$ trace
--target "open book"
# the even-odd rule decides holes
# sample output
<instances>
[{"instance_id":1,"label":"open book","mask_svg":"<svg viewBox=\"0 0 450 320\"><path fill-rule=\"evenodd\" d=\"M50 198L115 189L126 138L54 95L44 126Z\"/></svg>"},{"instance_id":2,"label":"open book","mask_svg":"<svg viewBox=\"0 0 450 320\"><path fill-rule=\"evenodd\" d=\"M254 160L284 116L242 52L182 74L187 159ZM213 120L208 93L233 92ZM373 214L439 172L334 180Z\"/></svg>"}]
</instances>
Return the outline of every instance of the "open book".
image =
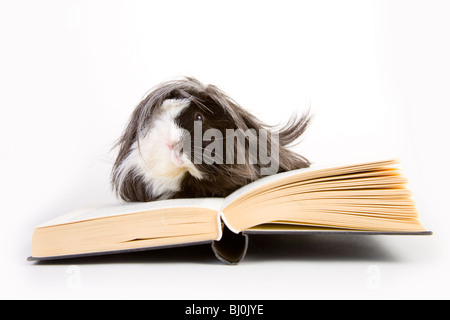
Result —
<instances>
[{"instance_id":1,"label":"open book","mask_svg":"<svg viewBox=\"0 0 450 320\"><path fill-rule=\"evenodd\" d=\"M32 255L28 260L41 260L159 248L210 242L217 257L223 261L236 262L244 257L248 241L247 233L303 233L320 232L374 234L404 234L415 235L432 234L421 225L411 193L406 186L406 180L395 166L396 160L374 162L317 169L313 167L286 172L266 177L243 187L225 198L174 199L143 203L120 203L75 211L47 222L35 228L32 241Z\"/></svg>"}]
</instances>

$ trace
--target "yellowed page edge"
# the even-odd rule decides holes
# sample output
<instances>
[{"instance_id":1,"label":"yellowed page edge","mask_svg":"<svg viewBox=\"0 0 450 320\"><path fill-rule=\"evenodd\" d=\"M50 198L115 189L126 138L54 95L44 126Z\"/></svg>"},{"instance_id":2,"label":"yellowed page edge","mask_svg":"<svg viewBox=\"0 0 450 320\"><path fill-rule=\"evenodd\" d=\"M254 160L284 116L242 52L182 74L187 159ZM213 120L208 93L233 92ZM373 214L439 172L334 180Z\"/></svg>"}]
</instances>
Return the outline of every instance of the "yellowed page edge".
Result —
<instances>
[{"instance_id":1,"label":"yellowed page edge","mask_svg":"<svg viewBox=\"0 0 450 320\"><path fill-rule=\"evenodd\" d=\"M289 171L277 174L270 176L264 177L241 188L237 190L224 199L223 203L222 210L238 198L260 187L275 181L283 179L287 177L294 176L301 173L305 173L325 169L334 169L357 166L370 165L376 164L382 166L388 166L399 162L394 159L389 159L387 160L379 160L367 162L355 163L349 163L349 162L331 165L327 164L312 164L310 167L306 168Z\"/></svg>"}]
</instances>

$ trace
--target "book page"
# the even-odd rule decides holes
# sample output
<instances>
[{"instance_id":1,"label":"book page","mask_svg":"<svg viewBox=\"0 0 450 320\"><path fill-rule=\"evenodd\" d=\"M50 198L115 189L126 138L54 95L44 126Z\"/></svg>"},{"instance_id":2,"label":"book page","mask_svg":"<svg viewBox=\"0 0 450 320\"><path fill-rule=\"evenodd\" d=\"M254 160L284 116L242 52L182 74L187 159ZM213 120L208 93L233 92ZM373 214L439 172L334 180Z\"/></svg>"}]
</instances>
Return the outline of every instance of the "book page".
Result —
<instances>
[{"instance_id":1,"label":"book page","mask_svg":"<svg viewBox=\"0 0 450 320\"><path fill-rule=\"evenodd\" d=\"M222 206L224 198L193 198L191 199L173 199L148 202L120 202L112 204L108 204L93 206L77 210L66 214L48 221L38 226L37 228L45 227L76 222L96 219L115 216L155 210L175 208L203 208L215 210L218 212Z\"/></svg>"},{"instance_id":2,"label":"book page","mask_svg":"<svg viewBox=\"0 0 450 320\"><path fill-rule=\"evenodd\" d=\"M328 164L320 164L312 163L310 167L280 173L270 176L264 177L249 184L237 190L224 199L222 210L223 209L240 197L247 193L265 185L288 177L315 171L328 169L330 170L336 171L347 168L359 167L368 166L385 166L390 165L397 162L394 160L381 160L379 161L375 161L359 163L351 163L345 162L338 164L334 163L334 165ZM326 174L323 175L325 178Z\"/></svg>"}]
</instances>

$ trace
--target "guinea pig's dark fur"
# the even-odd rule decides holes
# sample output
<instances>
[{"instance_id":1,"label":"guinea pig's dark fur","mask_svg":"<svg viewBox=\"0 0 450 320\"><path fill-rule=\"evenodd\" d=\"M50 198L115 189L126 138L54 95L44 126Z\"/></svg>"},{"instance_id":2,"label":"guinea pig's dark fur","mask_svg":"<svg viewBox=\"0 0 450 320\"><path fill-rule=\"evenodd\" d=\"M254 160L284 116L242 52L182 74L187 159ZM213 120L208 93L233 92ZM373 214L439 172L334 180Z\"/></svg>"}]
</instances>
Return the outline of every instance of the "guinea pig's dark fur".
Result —
<instances>
[{"instance_id":1,"label":"guinea pig's dark fur","mask_svg":"<svg viewBox=\"0 0 450 320\"><path fill-rule=\"evenodd\" d=\"M206 197L224 197L243 186L262 177L262 169L271 165L248 151L250 135L266 129L267 135L267 153L273 146L278 148L276 168L273 173L308 167L310 162L303 157L289 150L286 146L297 140L307 127L310 119L306 112L298 119L293 116L282 129L274 131L273 127L266 125L244 109L214 85L204 85L194 78L183 79L165 82L153 89L140 103L132 114L128 124L116 145L119 149L112 171L111 178L113 189L124 201L148 201L173 198ZM223 136L219 138L228 149L226 129L240 130L251 133L245 137L245 145L233 142L232 158L225 160L225 155L216 159L223 161L195 161L199 154L194 151L203 151L213 139L202 139L200 145L196 145L194 139L194 121L201 121L201 138L208 129L218 129ZM244 147L245 161L238 161L239 149ZM269 133L277 134L277 142ZM258 144L258 151L266 145ZM182 144L189 137L188 144ZM209 157L216 156L213 151ZM187 153L186 146L191 149ZM209 158L205 155L204 160Z\"/></svg>"}]
</instances>

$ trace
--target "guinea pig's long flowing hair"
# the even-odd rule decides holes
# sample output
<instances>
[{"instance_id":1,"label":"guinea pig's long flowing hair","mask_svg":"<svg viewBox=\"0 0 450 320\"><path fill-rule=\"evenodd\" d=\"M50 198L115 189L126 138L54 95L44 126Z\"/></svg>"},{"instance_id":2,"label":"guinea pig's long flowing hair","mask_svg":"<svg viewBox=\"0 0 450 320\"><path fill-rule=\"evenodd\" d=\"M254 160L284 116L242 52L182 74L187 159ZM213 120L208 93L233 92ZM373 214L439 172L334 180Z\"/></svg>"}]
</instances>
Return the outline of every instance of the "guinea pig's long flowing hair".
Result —
<instances>
[{"instance_id":1,"label":"guinea pig's long flowing hair","mask_svg":"<svg viewBox=\"0 0 450 320\"><path fill-rule=\"evenodd\" d=\"M157 135L151 129L154 122L159 121L158 114L167 109L166 102L180 101L216 118L224 117L229 122L217 122L220 126L231 125L233 129L239 128L244 131L254 129L256 133L261 129L277 134L278 141L271 140L271 135L267 135L268 147L276 143L278 149L277 170L273 173L308 167L310 162L302 156L288 149L300 137L307 127L311 119L307 111L299 117L295 116L291 117L283 127L277 130L273 127L265 124L240 106L232 99L214 85L205 85L193 78L184 78L180 80L174 80L163 83L152 89L139 104L133 112L125 129L113 148L118 148L118 153L112 169L111 180L113 189L119 197L126 201L149 201L161 199L189 197L207 197L211 196L224 197L244 185L261 178L261 168L266 167L267 163L245 161L245 163L197 164L190 163L185 170L173 177L164 177L157 181L147 174L145 166L139 159L147 153L157 152L157 150L146 150L142 147L144 138L148 135Z\"/></svg>"}]
</instances>

